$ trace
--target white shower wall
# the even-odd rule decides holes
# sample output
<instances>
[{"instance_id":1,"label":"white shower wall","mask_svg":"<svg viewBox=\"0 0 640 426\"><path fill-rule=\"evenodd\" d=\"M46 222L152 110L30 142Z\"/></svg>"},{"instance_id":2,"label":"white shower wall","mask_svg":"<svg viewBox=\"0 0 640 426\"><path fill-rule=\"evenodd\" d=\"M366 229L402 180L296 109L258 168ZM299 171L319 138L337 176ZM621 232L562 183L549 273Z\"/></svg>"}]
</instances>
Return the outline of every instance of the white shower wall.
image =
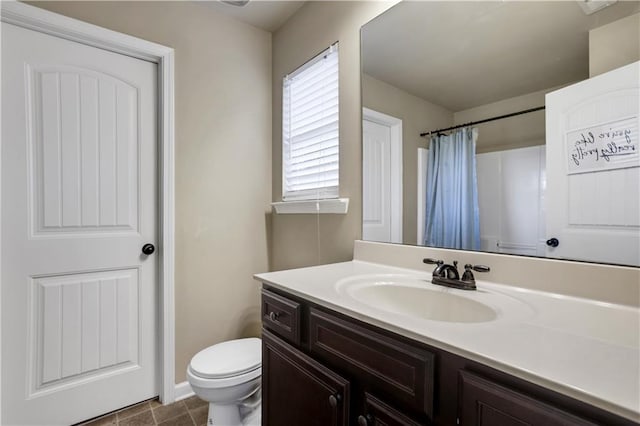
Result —
<instances>
[{"instance_id":1,"label":"white shower wall","mask_svg":"<svg viewBox=\"0 0 640 426\"><path fill-rule=\"evenodd\" d=\"M545 184L545 145L531 147L477 154L478 199L479 205L481 250L491 252L541 256L545 254L544 194Z\"/></svg>"}]
</instances>

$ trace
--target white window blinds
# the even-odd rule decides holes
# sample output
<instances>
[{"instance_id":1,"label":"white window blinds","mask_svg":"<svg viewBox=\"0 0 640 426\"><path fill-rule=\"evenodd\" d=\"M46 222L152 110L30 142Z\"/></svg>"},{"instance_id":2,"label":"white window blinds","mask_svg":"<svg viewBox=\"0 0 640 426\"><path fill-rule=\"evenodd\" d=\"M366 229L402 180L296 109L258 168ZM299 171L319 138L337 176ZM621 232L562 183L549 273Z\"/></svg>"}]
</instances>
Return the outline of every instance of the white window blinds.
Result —
<instances>
[{"instance_id":1,"label":"white window blinds","mask_svg":"<svg viewBox=\"0 0 640 426\"><path fill-rule=\"evenodd\" d=\"M338 45L337 43L284 78L283 83L283 200L297 200L334 198L338 197L339 175L339 112Z\"/></svg>"}]
</instances>

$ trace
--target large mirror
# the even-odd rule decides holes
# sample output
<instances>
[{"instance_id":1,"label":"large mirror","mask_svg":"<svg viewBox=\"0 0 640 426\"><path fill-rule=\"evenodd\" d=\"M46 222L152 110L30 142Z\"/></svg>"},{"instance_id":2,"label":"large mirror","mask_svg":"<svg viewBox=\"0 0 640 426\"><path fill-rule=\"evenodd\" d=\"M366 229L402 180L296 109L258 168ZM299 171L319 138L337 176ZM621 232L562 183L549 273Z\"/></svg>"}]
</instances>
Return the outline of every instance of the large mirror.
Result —
<instances>
[{"instance_id":1,"label":"large mirror","mask_svg":"<svg viewBox=\"0 0 640 426\"><path fill-rule=\"evenodd\" d=\"M639 266L640 262L640 151L638 143L638 99L640 43L640 3L635 1L487 2L402 2L362 27L363 183L363 239L367 240Z\"/></svg>"}]
</instances>

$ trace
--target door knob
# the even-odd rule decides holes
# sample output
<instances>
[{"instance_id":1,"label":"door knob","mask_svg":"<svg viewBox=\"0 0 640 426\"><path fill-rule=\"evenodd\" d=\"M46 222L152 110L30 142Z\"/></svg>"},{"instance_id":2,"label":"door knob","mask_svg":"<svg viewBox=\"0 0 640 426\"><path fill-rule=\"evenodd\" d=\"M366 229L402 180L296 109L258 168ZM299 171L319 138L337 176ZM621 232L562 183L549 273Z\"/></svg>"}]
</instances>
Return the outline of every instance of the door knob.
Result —
<instances>
[{"instance_id":1,"label":"door knob","mask_svg":"<svg viewBox=\"0 0 640 426\"><path fill-rule=\"evenodd\" d=\"M146 255L150 255L154 253L155 249L155 246L149 242L142 247L142 253Z\"/></svg>"},{"instance_id":2,"label":"door knob","mask_svg":"<svg viewBox=\"0 0 640 426\"><path fill-rule=\"evenodd\" d=\"M546 241L546 244L551 247L556 247L559 245L559 241L558 239L554 237L555 238L551 238Z\"/></svg>"}]
</instances>

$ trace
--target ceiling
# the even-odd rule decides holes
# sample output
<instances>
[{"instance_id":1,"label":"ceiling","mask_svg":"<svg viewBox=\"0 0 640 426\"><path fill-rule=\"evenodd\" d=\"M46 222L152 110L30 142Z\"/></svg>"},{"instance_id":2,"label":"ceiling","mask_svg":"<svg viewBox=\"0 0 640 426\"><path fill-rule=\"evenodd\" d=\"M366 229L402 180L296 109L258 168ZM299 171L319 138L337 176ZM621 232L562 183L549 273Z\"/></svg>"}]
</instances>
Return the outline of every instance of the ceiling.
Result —
<instances>
[{"instance_id":1,"label":"ceiling","mask_svg":"<svg viewBox=\"0 0 640 426\"><path fill-rule=\"evenodd\" d=\"M509 98L588 78L588 31L640 10L640 1L622 1L590 16L585 15L576 1L533 2L487 2L483 1L463 2L435 2L401 2L362 28L362 58L364 72L380 80L455 112Z\"/></svg>"},{"instance_id":2,"label":"ceiling","mask_svg":"<svg viewBox=\"0 0 640 426\"><path fill-rule=\"evenodd\" d=\"M207 5L224 14L238 20L273 33L306 2L304 1L294 1L282 0L278 1L262 0L252 0L244 6L240 7L222 3L216 0L205 2Z\"/></svg>"}]
</instances>

